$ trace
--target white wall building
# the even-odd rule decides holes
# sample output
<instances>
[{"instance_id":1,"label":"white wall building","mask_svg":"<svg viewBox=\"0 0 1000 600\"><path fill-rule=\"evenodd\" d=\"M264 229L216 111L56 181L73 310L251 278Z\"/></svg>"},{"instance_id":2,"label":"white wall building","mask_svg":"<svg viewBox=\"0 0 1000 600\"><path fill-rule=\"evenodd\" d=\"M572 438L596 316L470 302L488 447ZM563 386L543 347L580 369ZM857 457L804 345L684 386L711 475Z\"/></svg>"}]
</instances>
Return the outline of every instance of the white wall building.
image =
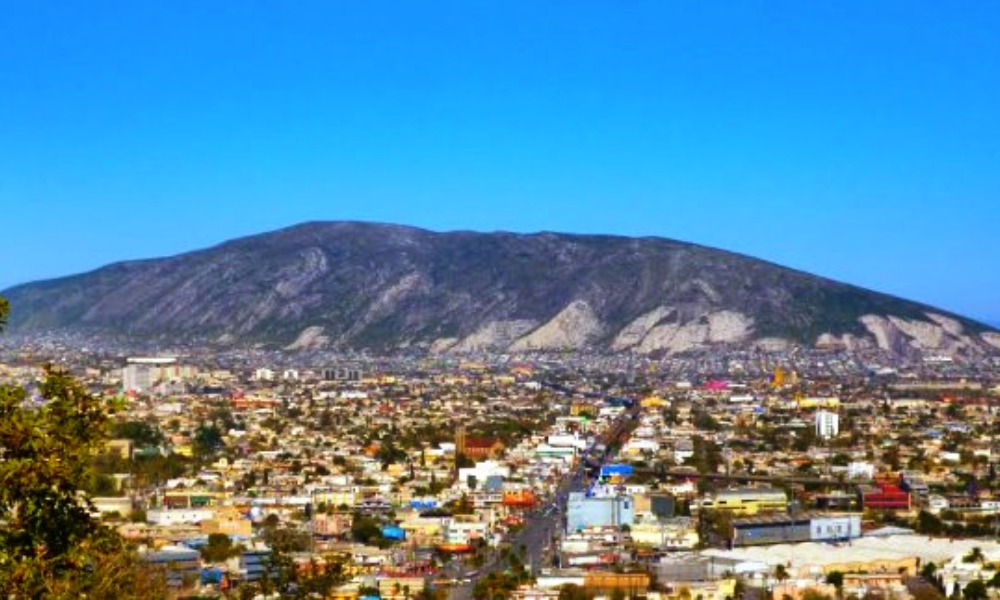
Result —
<instances>
[{"instance_id":1,"label":"white wall building","mask_svg":"<svg viewBox=\"0 0 1000 600\"><path fill-rule=\"evenodd\" d=\"M483 485L490 476L498 476L507 479L510 475L510 468L495 461L483 461L476 464L475 467L459 469L458 484L459 488L465 490L470 489L469 482L469 477L474 477L476 482L477 487Z\"/></svg>"},{"instance_id":2,"label":"white wall building","mask_svg":"<svg viewBox=\"0 0 1000 600\"><path fill-rule=\"evenodd\" d=\"M848 514L840 515L818 516L811 519L810 528L811 540L816 541L854 539L861 536L861 514Z\"/></svg>"},{"instance_id":3,"label":"white wall building","mask_svg":"<svg viewBox=\"0 0 1000 600\"><path fill-rule=\"evenodd\" d=\"M152 509L147 512L147 522L153 524L163 526L167 526L183 524L196 524L214 517L214 512L209 509Z\"/></svg>"},{"instance_id":4,"label":"white wall building","mask_svg":"<svg viewBox=\"0 0 1000 600\"><path fill-rule=\"evenodd\" d=\"M827 438L836 437L839 432L839 415L833 412L821 410L816 413L815 418L816 435L821 438Z\"/></svg>"},{"instance_id":5,"label":"white wall building","mask_svg":"<svg viewBox=\"0 0 1000 600\"><path fill-rule=\"evenodd\" d=\"M847 467L847 475L848 479L874 479L875 469L874 464L865 462L851 462Z\"/></svg>"}]
</instances>

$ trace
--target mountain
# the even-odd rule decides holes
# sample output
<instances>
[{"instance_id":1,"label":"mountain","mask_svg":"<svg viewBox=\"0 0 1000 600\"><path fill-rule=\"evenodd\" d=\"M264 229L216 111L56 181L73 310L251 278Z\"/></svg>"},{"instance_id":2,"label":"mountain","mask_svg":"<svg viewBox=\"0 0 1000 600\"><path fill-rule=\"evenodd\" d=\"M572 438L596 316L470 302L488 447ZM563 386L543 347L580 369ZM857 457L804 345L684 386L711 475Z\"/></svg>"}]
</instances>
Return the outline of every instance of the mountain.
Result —
<instances>
[{"instance_id":1,"label":"mountain","mask_svg":"<svg viewBox=\"0 0 1000 600\"><path fill-rule=\"evenodd\" d=\"M123 335L166 341L199 340L222 344L267 343L292 350L305 348L366 349L383 353L418 348L435 351L592 349L644 353L684 352L721 344L780 348L790 343L853 348L880 348L900 354L915 350L954 353L1000 350L1000 335L984 325L944 311L729 252L667 239L545 233L532 234L457 232L438 233L405 226L350 222L316 222L226 242L214 247L172 257L116 263L85 274L17 286L3 292L13 303L12 331L26 333L57 331Z\"/></svg>"}]
</instances>

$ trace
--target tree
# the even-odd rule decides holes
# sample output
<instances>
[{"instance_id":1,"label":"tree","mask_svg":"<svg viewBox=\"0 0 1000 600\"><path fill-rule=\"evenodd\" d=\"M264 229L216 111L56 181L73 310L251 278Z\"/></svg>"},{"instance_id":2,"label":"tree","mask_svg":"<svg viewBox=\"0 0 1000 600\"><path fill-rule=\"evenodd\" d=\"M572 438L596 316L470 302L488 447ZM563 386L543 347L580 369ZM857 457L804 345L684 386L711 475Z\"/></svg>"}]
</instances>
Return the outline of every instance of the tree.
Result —
<instances>
[{"instance_id":1,"label":"tree","mask_svg":"<svg viewBox=\"0 0 1000 600\"><path fill-rule=\"evenodd\" d=\"M222 433L219 427L213 423L209 425L200 425L196 432L193 441L193 449L196 455L205 461L223 446Z\"/></svg>"},{"instance_id":2,"label":"tree","mask_svg":"<svg viewBox=\"0 0 1000 600\"><path fill-rule=\"evenodd\" d=\"M778 564L775 568L774 572L774 576L781 584L790 577L786 567L782 564Z\"/></svg>"},{"instance_id":3,"label":"tree","mask_svg":"<svg viewBox=\"0 0 1000 600\"><path fill-rule=\"evenodd\" d=\"M972 548L969 553L964 556L962 560L965 563L982 563L985 561L985 557L980 547L977 546Z\"/></svg>"},{"instance_id":4,"label":"tree","mask_svg":"<svg viewBox=\"0 0 1000 600\"><path fill-rule=\"evenodd\" d=\"M963 596L967 600L986 600L988 597L988 592L986 584L979 578L968 583L962 591Z\"/></svg>"},{"instance_id":5,"label":"tree","mask_svg":"<svg viewBox=\"0 0 1000 600\"><path fill-rule=\"evenodd\" d=\"M355 514L352 520L351 529L351 533L354 540L366 544L372 544L380 542L382 538L381 528L377 520L371 517L359 514Z\"/></svg>"},{"instance_id":6,"label":"tree","mask_svg":"<svg viewBox=\"0 0 1000 600\"><path fill-rule=\"evenodd\" d=\"M1000 570L994 574L988 582L986 582L987 587L996 589L1000 588Z\"/></svg>"},{"instance_id":7,"label":"tree","mask_svg":"<svg viewBox=\"0 0 1000 600\"><path fill-rule=\"evenodd\" d=\"M825 579L826 583L834 586L837 591L838 597L842 597L843 593L844 579L844 573L837 571L832 571L827 574Z\"/></svg>"},{"instance_id":8,"label":"tree","mask_svg":"<svg viewBox=\"0 0 1000 600\"><path fill-rule=\"evenodd\" d=\"M93 458L105 444L113 405L95 397L66 373L48 366L35 394L19 386L0 386L0 520L6 524L0 530L0 588L9 597L146 597L160 594L153 589L163 580L144 571L135 552L115 533L92 516L94 507L87 492L93 481ZM7 322L9 303L0 296L0 331Z\"/></svg>"},{"instance_id":9,"label":"tree","mask_svg":"<svg viewBox=\"0 0 1000 600\"><path fill-rule=\"evenodd\" d=\"M941 535L946 527L940 518L922 509L917 517L916 532L928 535Z\"/></svg>"},{"instance_id":10,"label":"tree","mask_svg":"<svg viewBox=\"0 0 1000 600\"><path fill-rule=\"evenodd\" d=\"M201 555L207 562L222 562L239 552L228 535L220 533L209 534L207 543L201 550Z\"/></svg>"},{"instance_id":11,"label":"tree","mask_svg":"<svg viewBox=\"0 0 1000 600\"><path fill-rule=\"evenodd\" d=\"M155 423L149 423L145 421L137 420L128 420L116 423L112 427L112 437L119 439L128 439L134 442L138 446L142 447L151 446L159 446L164 442L164 438L158 427Z\"/></svg>"}]
</instances>

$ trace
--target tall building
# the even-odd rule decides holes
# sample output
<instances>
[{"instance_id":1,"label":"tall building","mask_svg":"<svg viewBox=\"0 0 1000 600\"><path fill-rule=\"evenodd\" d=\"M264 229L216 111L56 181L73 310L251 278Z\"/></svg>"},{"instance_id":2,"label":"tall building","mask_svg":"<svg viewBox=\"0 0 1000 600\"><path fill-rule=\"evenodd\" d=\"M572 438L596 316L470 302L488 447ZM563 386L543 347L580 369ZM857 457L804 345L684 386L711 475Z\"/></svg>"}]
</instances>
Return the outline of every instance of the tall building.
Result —
<instances>
[{"instance_id":1,"label":"tall building","mask_svg":"<svg viewBox=\"0 0 1000 600\"><path fill-rule=\"evenodd\" d=\"M837 436L839 432L839 417L838 413L821 410L815 414L815 421L816 435L821 438L829 438Z\"/></svg>"},{"instance_id":2,"label":"tall building","mask_svg":"<svg viewBox=\"0 0 1000 600\"><path fill-rule=\"evenodd\" d=\"M197 367L179 364L175 357L128 357L126 366L122 370L123 392L148 393L157 385L162 382L174 383L191 379L197 375Z\"/></svg>"}]
</instances>

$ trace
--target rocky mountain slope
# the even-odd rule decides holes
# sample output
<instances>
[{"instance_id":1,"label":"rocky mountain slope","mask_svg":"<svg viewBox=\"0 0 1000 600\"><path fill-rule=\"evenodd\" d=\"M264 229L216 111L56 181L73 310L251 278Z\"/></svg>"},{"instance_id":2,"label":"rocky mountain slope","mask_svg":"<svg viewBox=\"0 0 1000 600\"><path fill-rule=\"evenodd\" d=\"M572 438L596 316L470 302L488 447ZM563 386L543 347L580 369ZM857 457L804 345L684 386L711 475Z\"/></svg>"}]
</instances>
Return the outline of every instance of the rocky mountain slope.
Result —
<instances>
[{"instance_id":1,"label":"rocky mountain slope","mask_svg":"<svg viewBox=\"0 0 1000 600\"><path fill-rule=\"evenodd\" d=\"M544 233L530 234L454 232L438 233L409 227L351 222L316 222L231 241L207 249L167 258L116 263L85 274L18 286L3 292L13 303L12 329L19 332L62 331L121 334L174 341L195 339L223 344L265 343L292 349L317 348L368 349L381 352L418 348L439 352L587 349L647 353L682 352L723 344L780 347L793 343L855 348L876 347L891 351L982 352L1000 349L1000 334L983 325L943 311L728 252L666 239Z\"/></svg>"}]
</instances>

